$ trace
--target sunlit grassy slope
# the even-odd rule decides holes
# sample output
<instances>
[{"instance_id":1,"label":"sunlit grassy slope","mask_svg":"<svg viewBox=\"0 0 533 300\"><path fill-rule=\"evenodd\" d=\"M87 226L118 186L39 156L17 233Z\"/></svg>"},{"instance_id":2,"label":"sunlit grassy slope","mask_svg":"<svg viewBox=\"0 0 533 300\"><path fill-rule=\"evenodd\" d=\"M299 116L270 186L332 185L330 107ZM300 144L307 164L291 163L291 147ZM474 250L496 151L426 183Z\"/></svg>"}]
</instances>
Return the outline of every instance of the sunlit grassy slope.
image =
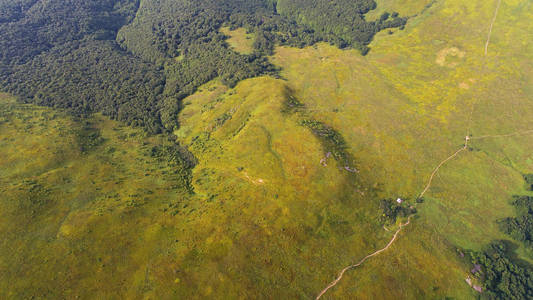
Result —
<instances>
[{"instance_id":1,"label":"sunlit grassy slope","mask_svg":"<svg viewBox=\"0 0 533 300\"><path fill-rule=\"evenodd\" d=\"M4 94L0 100L0 192L0 298L35 298L224 299L306 299L315 297L345 266L384 246L393 234L381 227L379 199L401 197L413 199L422 191L434 167L463 145L465 135L481 136L533 129L533 36L531 1L503 1L486 58L483 50L496 2L451 0L437 2L395 34L379 33L368 56L322 44L304 49L278 48L271 61L281 67L283 80L266 77L244 80L231 90L215 80L201 87L197 93L183 100L184 107L179 116L181 128L174 134L199 160L193 171L192 195L165 160L151 154L157 146L171 144L162 137L146 137L142 132L96 116L85 123L57 111L18 104ZM417 215L389 250L348 273L325 297L343 299L471 299L477 296L464 281L470 267L459 256L456 248L479 249L494 239L506 238L494 222L515 212L509 203L512 194L523 192L522 173L533 173L533 136L472 140L471 149L441 168ZM347 172L344 161L326 158L329 144L300 123L304 120L317 120L341 134L359 173ZM383 1L388 10L409 14L419 12L428 1ZM290 107L298 101L305 105Z\"/></svg>"},{"instance_id":2,"label":"sunlit grassy slope","mask_svg":"<svg viewBox=\"0 0 533 300\"><path fill-rule=\"evenodd\" d=\"M508 133L532 128L533 95L530 90L533 77L532 22L525 21L532 17L531 1L503 1L493 30L488 55L484 57L484 48L490 23L496 7L496 1L438 1L422 15L411 20L405 30L389 35L385 33L378 35L368 56L363 58L350 51L341 51L325 45L303 50L280 48L273 60L285 69L283 74L299 99L305 103L318 119L331 124L343 134L363 167L361 176L374 179L382 187L380 196L393 195L418 195L422 190L433 168L461 146L467 133L474 136ZM417 270L428 270L453 258L429 259L425 255L435 252L426 244L439 240L464 248L479 249L492 239L505 238L498 230L496 220L512 213L508 203L512 194L523 192L522 174L533 170L533 136L508 137L472 141L473 150L452 161L441 170L420 209L420 217L391 252L350 273L332 295L364 295L365 291L381 292L373 284L361 284L368 278L380 278L402 283L396 289L398 296L411 297L413 290L407 288L417 272L406 265L415 265ZM404 264L400 272L388 268L394 261ZM389 3L401 9L403 2ZM432 276L443 278L444 274L436 273ZM419 251L415 258L406 258Z\"/></svg>"},{"instance_id":3,"label":"sunlit grassy slope","mask_svg":"<svg viewBox=\"0 0 533 300\"><path fill-rule=\"evenodd\" d=\"M263 77L242 82L231 91L215 82L206 85L197 94L186 99L181 119L184 126L176 133L184 143L188 143L200 162L194 170L194 195L188 195L167 172L166 164L149 156L152 147L166 141L156 138L144 138L140 132L97 117L84 126L63 114L45 109L21 105L2 99L1 152L10 154L10 159L4 162L10 171L1 176L3 191L1 232L6 237L1 246L2 267L1 280L3 297L18 298L31 296L53 298L64 296L88 298L100 297L123 298L233 298L239 295L245 298L311 298L342 263L380 247L392 234L381 229L377 205L372 184L341 168L341 164L330 158L325 167L319 163L328 151L310 131L298 123L309 115L281 111L291 92L282 80ZM80 130L88 126L99 132L103 140L82 152L79 143ZM34 156L36 168L20 162L36 148L48 148L49 156ZM424 281L411 283L422 291ZM433 295L449 294L446 288ZM448 287L447 280L436 283ZM38 140L44 133L48 135L45 140Z\"/></svg>"},{"instance_id":4,"label":"sunlit grassy slope","mask_svg":"<svg viewBox=\"0 0 533 300\"><path fill-rule=\"evenodd\" d=\"M190 213L195 205L187 203L188 194L168 163L152 157L152 146L170 144L159 138L145 138L142 131L128 128L100 117L95 117L86 122L74 120L63 113L44 108L18 104L4 94L0 97L0 193L2 197L0 204L0 298L24 299L29 298L116 298L128 295L139 295L151 289L151 276L155 276L152 267L165 249L172 247L177 250L186 248L187 239L176 240L175 233L186 225L166 226L166 219L176 219L170 215L169 205L181 208L177 215Z\"/></svg>"},{"instance_id":5,"label":"sunlit grassy slope","mask_svg":"<svg viewBox=\"0 0 533 300\"><path fill-rule=\"evenodd\" d=\"M310 297L320 285L317 276L323 269L330 256L338 255L337 250L329 249L324 245L336 245L344 253L369 251L377 240L374 236L365 236L366 232L378 229L375 203L366 201L356 192L358 179L353 174L339 169L339 165L331 158L326 168L319 163L328 150L323 148L311 132L299 124L299 116L281 113L285 101L292 95L283 81L265 77L243 81L235 89L227 91L216 82L206 85L195 95L186 99L181 121L183 126L176 134L191 144L191 149L197 156L200 162L195 171L195 191L219 207L220 234L223 236L233 231L234 249L227 254L242 266L251 287L245 294L284 297Z\"/></svg>"}]
</instances>

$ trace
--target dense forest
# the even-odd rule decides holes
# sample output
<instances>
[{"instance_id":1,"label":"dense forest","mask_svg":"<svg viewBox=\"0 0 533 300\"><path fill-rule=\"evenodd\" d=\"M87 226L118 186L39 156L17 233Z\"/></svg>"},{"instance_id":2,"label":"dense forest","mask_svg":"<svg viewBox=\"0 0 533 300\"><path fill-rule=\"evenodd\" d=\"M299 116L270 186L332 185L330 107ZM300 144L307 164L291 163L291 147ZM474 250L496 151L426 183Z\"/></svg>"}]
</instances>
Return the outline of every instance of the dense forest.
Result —
<instances>
[{"instance_id":1,"label":"dense forest","mask_svg":"<svg viewBox=\"0 0 533 300\"><path fill-rule=\"evenodd\" d=\"M512 256L510 246L505 242L499 241L491 244L482 251L468 253L474 267L471 272L473 276L481 279L484 285L483 294L488 299L533 299L533 269L525 262L518 262Z\"/></svg>"},{"instance_id":2,"label":"dense forest","mask_svg":"<svg viewBox=\"0 0 533 300\"><path fill-rule=\"evenodd\" d=\"M513 238L524 243L527 247L532 248L533 246L533 197L527 196L514 196L512 204L514 205L517 211L517 217L509 217L504 219L500 221L500 225L503 231L508 234Z\"/></svg>"},{"instance_id":3,"label":"dense forest","mask_svg":"<svg viewBox=\"0 0 533 300\"><path fill-rule=\"evenodd\" d=\"M342 1L318 1L286 0L278 2L267 0L210 0L194 2L179 0L96 0L92 1L70 0L0 0L0 89L17 95L22 101L66 109L78 114L98 112L131 125L141 126L151 133L170 132L178 126L177 113L180 108L180 100L195 91L199 86L216 77L231 87L241 80L263 74L275 74L277 70L268 61L265 56L271 54L276 44L302 47L321 41L328 41L341 47L351 46L361 49L363 54L368 51L367 46L376 32L385 28L403 26L407 20L396 13L384 14L379 21L365 22L364 14L377 6L373 0ZM227 37L218 31L223 24L232 28L243 27L255 33L254 52L248 55L242 55L230 49L225 41Z\"/></svg>"},{"instance_id":4,"label":"dense forest","mask_svg":"<svg viewBox=\"0 0 533 300\"><path fill-rule=\"evenodd\" d=\"M368 21L364 18L366 13L376 8L376 2L373 0L361 0L357 1L345 0L322 1L308 0L279 0L277 7L280 14L293 19L299 23L308 25L317 32L318 36L323 40L328 41L342 48L352 46L360 49L364 55L369 51L368 45L376 33L387 28L402 27L406 24L407 18L399 16L397 12L389 13L385 11L377 21Z\"/></svg>"}]
</instances>

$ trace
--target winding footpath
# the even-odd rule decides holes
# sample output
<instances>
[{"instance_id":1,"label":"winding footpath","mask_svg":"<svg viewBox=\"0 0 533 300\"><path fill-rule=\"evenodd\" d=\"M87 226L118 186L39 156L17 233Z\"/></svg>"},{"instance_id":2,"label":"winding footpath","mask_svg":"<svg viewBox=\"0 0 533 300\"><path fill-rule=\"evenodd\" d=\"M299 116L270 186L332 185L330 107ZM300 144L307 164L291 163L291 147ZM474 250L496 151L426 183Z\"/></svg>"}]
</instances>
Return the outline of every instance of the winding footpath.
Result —
<instances>
[{"instance_id":1,"label":"winding footpath","mask_svg":"<svg viewBox=\"0 0 533 300\"><path fill-rule=\"evenodd\" d=\"M337 278L332 282L324 289L322 290L316 298L317 300L321 298L328 290L336 285L342 278L345 272L350 269L360 266L362 264L368 259L379 254L384 251L385 251L393 244L403 227L409 225L412 216L409 216L407 222L405 223L401 223L396 231L393 236L393 237L385 247L373 253L368 255L361 260L357 263L346 267L342 269Z\"/></svg>"},{"instance_id":2,"label":"winding footpath","mask_svg":"<svg viewBox=\"0 0 533 300\"><path fill-rule=\"evenodd\" d=\"M395 242L399 234L405 226L409 225L412 216L409 216L406 223L400 223L399 227L394 234L392 238L385 247L366 256L357 263L348 266L341 270L337 278L333 281L317 295L316 300L320 299L327 291L335 286L342 278L345 272L361 265L371 257L376 256L385 251ZM423 196L430 188L434 177L442 166L457 156L462 152L468 149L468 144L471 138L468 134L465 138L464 146L459 149L447 158L438 164L432 173L425 187L418 197L419 198ZM488 53L488 47L489 45L493 27L501 4L501 0L498 0L494 15L490 25L486 42L484 56L486 57ZM520 132L503 135L490 135L477 137L476 139L482 139L492 137L505 137L533 133L533 130L528 130L521 133ZM468 129L469 131L473 114L474 106L473 104L472 109L468 122Z\"/></svg>"},{"instance_id":3,"label":"winding footpath","mask_svg":"<svg viewBox=\"0 0 533 300\"><path fill-rule=\"evenodd\" d=\"M407 218L408 219L406 223L400 223L399 227L394 234L392 238L389 242L385 247L374 252L366 256L357 263L348 266L341 270L341 271L335 280L333 281L317 295L316 300L320 299L328 290L336 285L342 278L345 272L353 268L355 268L363 264L367 260L372 257L378 255L383 252L387 250L396 240L399 234L404 227L410 224L411 219L412 215ZM468 143L471 137L465 136L465 145L444 160L435 168L430 177L427 184L424 189L420 194L418 198L422 197L430 188L434 177L437 173L440 168L446 163L454 158L464 150L468 149Z\"/></svg>"},{"instance_id":4,"label":"winding footpath","mask_svg":"<svg viewBox=\"0 0 533 300\"><path fill-rule=\"evenodd\" d=\"M453 154L444 160L435 168L430 177L426 186L423 191L419 194L418 198L420 198L428 191L431 186L434 177L437 173L440 168L446 163L468 148L468 143L471 137L467 136L466 135L464 146L458 150Z\"/></svg>"}]
</instances>

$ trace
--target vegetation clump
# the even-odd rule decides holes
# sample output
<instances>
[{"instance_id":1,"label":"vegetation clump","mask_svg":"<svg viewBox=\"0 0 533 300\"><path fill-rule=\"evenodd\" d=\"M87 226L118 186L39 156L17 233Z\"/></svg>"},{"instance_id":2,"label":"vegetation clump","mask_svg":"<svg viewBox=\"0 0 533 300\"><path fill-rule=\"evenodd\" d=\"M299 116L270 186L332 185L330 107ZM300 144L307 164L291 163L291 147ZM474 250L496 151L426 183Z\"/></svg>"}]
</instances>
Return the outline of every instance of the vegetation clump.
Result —
<instances>
[{"instance_id":1,"label":"vegetation clump","mask_svg":"<svg viewBox=\"0 0 533 300\"><path fill-rule=\"evenodd\" d=\"M344 138L335 130L319 121L312 119L305 119L301 121L301 125L306 127L310 129L314 134L323 144L326 149L331 152L334 158L339 161L344 162L348 161L348 155L346 151L346 144Z\"/></svg>"},{"instance_id":2,"label":"vegetation clump","mask_svg":"<svg viewBox=\"0 0 533 300\"><path fill-rule=\"evenodd\" d=\"M411 205L404 201L403 200L399 202L389 198L387 199L382 199L380 202L380 207L382 211L382 221L388 223L395 223L398 217L405 218L411 215L416 214L417 210Z\"/></svg>"},{"instance_id":3,"label":"vegetation clump","mask_svg":"<svg viewBox=\"0 0 533 300\"><path fill-rule=\"evenodd\" d=\"M533 269L530 264L524 261L518 261L514 256L512 252L513 245L507 241L497 241L492 243L483 251L469 253L472 262L476 268L472 270L473 275L481 279L484 285L484 294L491 299L529 299L533 298ZM500 230L522 243L530 250L533 248L533 197L525 195L514 195L512 204L515 208L517 213L515 217L508 217L499 221ZM533 176L529 175L523 175L529 189L533 180Z\"/></svg>"},{"instance_id":4,"label":"vegetation clump","mask_svg":"<svg viewBox=\"0 0 533 300\"><path fill-rule=\"evenodd\" d=\"M93 127L91 123L86 121L87 122L83 122L79 129L76 131L76 135L77 143L82 153L87 153L103 143L104 141L101 135L99 130Z\"/></svg>"},{"instance_id":5,"label":"vegetation clump","mask_svg":"<svg viewBox=\"0 0 533 300\"><path fill-rule=\"evenodd\" d=\"M295 97L291 95L289 95L283 103L283 105L281 111L283 113L293 113L305 107L303 103L302 103Z\"/></svg>"},{"instance_id":6,"label":"vegetation clump","mask_svg":"<svg viewBox=\"0 0 533 300\"><path fill-rule=\"evenodd\" d=\"M50 189L44 186L35 180L24 179L19 186L19 191L27 197L19 197L19 205L20 211L25 212L30 212L32 216L34 216L48 205L49 205L51 201L50 196L51 192Z\"/></svg>"},{"instance_id":7,"label":"vegetation clump","mask_svg":"<svg viewBox=\"0 0 533 300\"><path fill-rule=\"evenodd\" d=\"M192 168L197 164L196 158L186 149L177 144L172 144L170 145L158 145L152 146L149 153L151 158L155 158L169 167L179 185L185 188L189 193L193 193L192 180Z\"/></svg>"},{"instance_id":8,"label":"vegetation clump","mask_svg":"<svg viewBox=\"0 0 533 300\"><path fill-rule=\"evenodd\" d=\"M500 227L502 231L509 235L516 240L523 242L529 248L533 247L533 197L529 196L518 196L514 195L512 204L515 206L517 213L517 217L509 217L504 219L500 221Z\"/></svg>"},{"instance_id":9,"label":"vegetation clump","mask_svg":"<svg viewBox=\"0 0 533 300\"><path fill-rule=\"evenodd\" d=\"M533 174L528 174L524 175L524 180L526 181L527 187L528 190L533 191Z\"/></svg>"},{"instance_id":10,"label":"vegetation clump","mask_svg":"<svg viewBox=\"0 0 533 300\"><path fill-rule=\"evenodd\" d=\"M215 127L221 127L224 123L232 118L232 113L228 112L226 112L222 114L222 115L215 119Z\"/></svg>"}]
</instances>

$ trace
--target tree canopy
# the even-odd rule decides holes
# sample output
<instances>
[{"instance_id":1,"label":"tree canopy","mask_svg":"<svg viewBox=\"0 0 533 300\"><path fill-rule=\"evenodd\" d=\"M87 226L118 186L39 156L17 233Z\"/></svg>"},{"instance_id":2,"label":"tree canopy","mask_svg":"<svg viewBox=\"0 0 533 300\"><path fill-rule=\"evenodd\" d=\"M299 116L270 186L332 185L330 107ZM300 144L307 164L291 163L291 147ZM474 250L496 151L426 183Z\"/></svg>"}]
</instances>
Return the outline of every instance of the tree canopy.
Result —
<instances>
[{"instance_id":1,"label":"tree canopy","mask_svg":"<svg viewBox=\"0 0 533 300\"><path fill-rule=\"evenodd\" d=\"M367 46L376 32L384 28L404 26L406 18L383 16L379 21L367 22L363 15L377 5L373 0L340 1L274 0L210 0L202 1L168 0L96 0L0 0L0 88L19 96L23 101L68 109L79 114L99 112L132 125L141 126L153 133L172 131L178 126L177 117L181 99L192 93L201 85L217 77L231 87L241 80L263 74L273 74L277 71L264 56L272 54L275 44L303 47L321 41L328 41L341 47L352 46L360 49L364 55L368 50ZM255 33L254 52L248 55L239 54L228 47L225 35L218 31L224 24L232 28L243 27Z\"/></svg>"}]
</instances>

